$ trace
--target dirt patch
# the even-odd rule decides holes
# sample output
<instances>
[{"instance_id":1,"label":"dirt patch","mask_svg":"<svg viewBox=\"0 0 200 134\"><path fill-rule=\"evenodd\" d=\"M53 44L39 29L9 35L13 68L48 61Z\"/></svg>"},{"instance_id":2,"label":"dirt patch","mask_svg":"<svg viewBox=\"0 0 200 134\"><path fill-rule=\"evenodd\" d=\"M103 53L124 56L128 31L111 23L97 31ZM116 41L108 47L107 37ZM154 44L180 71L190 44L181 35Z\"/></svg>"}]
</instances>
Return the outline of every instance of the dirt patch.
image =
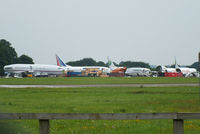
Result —
<instances>
[{"instance_id":1,"label":"dirt patch","mask_svg":"<svg viewBox=\"0 0 200 134\"><path fill-rule=\"evenodd\" d=\"M176 92L170 91L148 91L141 90L137 91L133 91L128 93L135 94L199 94L199 92L188 92L174 91Z\"/></svg>"}]
</instances>

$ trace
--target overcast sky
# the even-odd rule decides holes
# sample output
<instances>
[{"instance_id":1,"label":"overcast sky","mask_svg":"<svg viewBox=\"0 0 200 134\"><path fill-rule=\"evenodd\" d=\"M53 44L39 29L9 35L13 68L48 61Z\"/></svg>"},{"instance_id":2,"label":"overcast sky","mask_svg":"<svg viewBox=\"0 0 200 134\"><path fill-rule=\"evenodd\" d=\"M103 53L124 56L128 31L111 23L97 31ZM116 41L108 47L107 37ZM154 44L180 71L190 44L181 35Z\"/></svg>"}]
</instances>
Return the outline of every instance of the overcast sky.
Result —
<instances>
[{"instance_id":1,"label":"overcast sky","mask_svg":"<svg viewBox=\"0 0 200 134\"><path fill-rule=\"evenodd\" d=\"M162 64L166 65L174 63L174 57L176 57L178 64L185 65L189 65L198 60L198 53L200 50L200 0L5 0L1 0L0 9L0 38L8 40L15 49L19 56L22 54L26 54L33 58L35 63L52 64L56 64L55 57L56 53L66 62L75 60L79 60L83 58L90 57L97 61L102 61L107 62L108 55L113 61L117 62L129 60L134 61L143 61L152 64L158 65Z\"/></svg>"}]
</instances>

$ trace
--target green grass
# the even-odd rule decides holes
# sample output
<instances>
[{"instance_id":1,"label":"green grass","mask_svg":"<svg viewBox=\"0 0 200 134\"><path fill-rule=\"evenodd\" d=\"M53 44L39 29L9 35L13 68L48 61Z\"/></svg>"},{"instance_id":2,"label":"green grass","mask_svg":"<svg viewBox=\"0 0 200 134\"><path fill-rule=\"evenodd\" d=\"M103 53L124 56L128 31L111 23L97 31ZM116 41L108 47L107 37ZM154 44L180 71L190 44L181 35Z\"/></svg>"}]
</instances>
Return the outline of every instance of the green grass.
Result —
<instances>
[{"instance_id":1,"label":"green grass","mask_svg":"<svg viewBox=\"0 0 200 134\"><path fill-rule=\"evenodd\" d=\"M198 87L159 87L149 88L121 87L100 87L98 88L94 87L92 88L72 88L46 89L38 88L16 89L12 89L0 88L0 110L3 112L42 112L55 113L53 112L63 113L67 112L72 113L119 113L124 112L128 113L147 112L196 112L200 111L200 103L198 91Z\"/></svg>"},{"instance_id":2,"label":"green grass","mask_svg":"<svg viewBox=\"0 0 200 134\"><path fill-rule=\"evenodd\" d=\"M93 77L66 77L64 78L20 78L0 78L0 85L4 84L15 85L15 84L20 85L76 85L85 84L83 85L92 84L138 84L161 83L198 83L198 78L189 78L181 77L183 78L178 77L174 78L164 77L156 77L158 78L152 77L136 77L132 78L126 77L111 77L107 78Z\"/></svg>"},{"instance_id":3,"label":"green grass","mask_svg":"<svg viewBox=\"0 0 200 134\"><path fill-rule=\"evenodd\" d=\"M199 87L159 87L147 88L125 87L101 87L95 88L65 88L47 89L38 88L14 89L0 88L0 112L13 112L32 113L36 112L59 113L139 113L162 112L200 112L200 104ZM80 120L82 121L51 120L51 134L66 134L64 133L77 134L83 133L90 134L125 134L129 133L146 134L158 134L156 133L168 134L172 134L172 120L124 120L114 121ZM22 120L18 121L5 121L3 122L15 124L21 127L15 131L21 133L25 132L34 134L38 133L38 121L26 120L27 121ZM195 120L185 120L185 133L195 134L200 132L200 123Z\"/></svg>"}]
</instances>

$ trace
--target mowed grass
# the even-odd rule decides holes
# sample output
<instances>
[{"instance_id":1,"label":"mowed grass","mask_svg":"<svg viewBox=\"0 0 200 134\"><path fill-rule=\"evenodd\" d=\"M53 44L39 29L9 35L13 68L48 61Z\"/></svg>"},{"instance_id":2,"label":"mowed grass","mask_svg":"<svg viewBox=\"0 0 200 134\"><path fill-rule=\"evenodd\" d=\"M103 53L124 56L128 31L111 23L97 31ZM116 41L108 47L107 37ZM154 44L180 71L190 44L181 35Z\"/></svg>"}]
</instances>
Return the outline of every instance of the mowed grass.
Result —
<instances>
[{"instance_id":1,"label":"mowed grass","mask_svg":"<svg viewBox=\"0 0 200 134\"><path fill-rule=\"evenodd\" d=\"M96 77L68 77L60 78L62 77L57 77L55 78L13 78L0 78L0 85L6 84L11 85L79 85L98 84L143 84L156 83L154 84L161 83L198 83L198 78L194 78L176 77L172 78L166 77L126 77L110 77L106 78Z\"/></svg>"},{"instance_id":2,"label":"mowed grass","mask_svg":"<svg viewBox=\"0 0 200 134\"><path fill-rule=\"evenodd\" d=\"M42 112L49 113L141 113L164 112L200 112L200 102L199 87L153 87L149 88L123 87L94 87L92 88L65 88L47 89L38 88L16 89L0 88L0 111L3 112L38 113ZM172 134L172 120L122 120L108 121L86 120L77 121L71 120L51 120L51 134L80 134L84 133L89 134L125 134L129 133L146 134ZM4 123L11 123L20 127L14 131L20 133L26 132L34 134L38 134L38 121L26 120L20 120L16 121L4 121ZM200 132L200 123L196 120L185 120L185 133L196 134Z\"/></svg>"},{"instance_id":3,"label":"mowed grass","mask_svg":"<svg viewBox=\"0 0 200 134\"><path fill-rule=\"evenodd\" d=\"M122 113L153 112L196 112L200 111L200 104L198 87L146 87L142 88L128 87L95 87L91 88L40 88L32 88L18 89L0 88L0 111L5 112L33 112L64 113Z\"/></svg>"}]
</instances>

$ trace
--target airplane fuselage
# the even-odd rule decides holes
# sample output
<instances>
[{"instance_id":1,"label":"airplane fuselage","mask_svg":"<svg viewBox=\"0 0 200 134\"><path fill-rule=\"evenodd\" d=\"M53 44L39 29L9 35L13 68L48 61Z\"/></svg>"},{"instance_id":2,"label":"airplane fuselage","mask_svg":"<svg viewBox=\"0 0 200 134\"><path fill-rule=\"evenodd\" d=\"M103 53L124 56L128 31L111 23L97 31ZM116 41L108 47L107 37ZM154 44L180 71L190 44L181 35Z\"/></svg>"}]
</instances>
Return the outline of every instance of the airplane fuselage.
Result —
<instances>
[{"instance_id":1,"label":"airplane fuselage","mask_svg":"<svg viewBox=\"0 0 200 134\"><path fill-rule=\"evenodd\" d=\"M150 76L150 74L151 70L147 68L141 68L131 67L133 68L128 68L125 73L126 75L131 76Z\"/></svg>"},{"instance_id":2,"label":"airplane fuselage","mask_svg":"<svg viewBox=\"0 0 200 134\"><path fill-rule=\"evenodd\" d=\"M4 67L4 71L8 73L19 74L25 72L29 72L35 74L40 74L45 73L49 75L57 75L64 74L62 73L66 70L62 67L60 67L56 65L52 65L38 64L13 64L5 66Z\"/></svg>"}]
</instances>

